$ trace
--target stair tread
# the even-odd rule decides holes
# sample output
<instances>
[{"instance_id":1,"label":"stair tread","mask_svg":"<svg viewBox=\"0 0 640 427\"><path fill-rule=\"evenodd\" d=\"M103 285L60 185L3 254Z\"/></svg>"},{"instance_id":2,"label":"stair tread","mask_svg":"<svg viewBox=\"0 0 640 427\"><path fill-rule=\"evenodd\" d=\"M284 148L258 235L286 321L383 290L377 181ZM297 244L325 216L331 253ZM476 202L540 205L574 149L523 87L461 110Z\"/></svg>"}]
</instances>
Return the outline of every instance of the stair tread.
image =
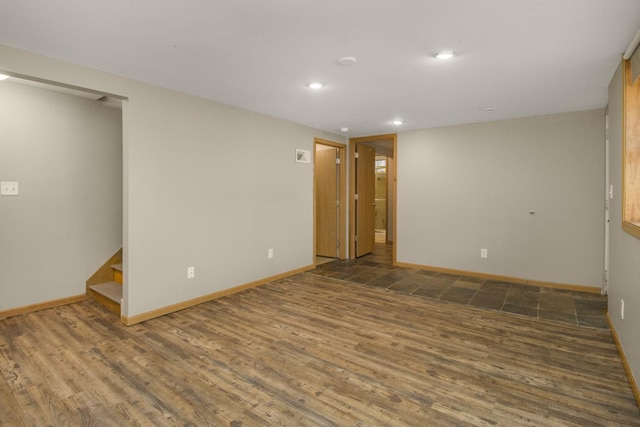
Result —
<instances>
[{"instance_id":1,"label":"stair tread","mask_svg":"<svg viewBox=\"0 0 640 427\"><path fill-rule=\"evenodd\" d=\"M111 268L115 270L122 271L122 265L121 263L119 264L115 264L111 265Z\"/></svg>"},{"instance_id":2,"label":"stair tread","mask_svg":"<svg viewBox=\"0 0 640 427\"><path fill-rule=\"evenodd\" d=\"M107 282L90 286L91 290L102 295L107 298L119 304L122 299L122 285L115 282Z\"/></svg>"}]
</instances>

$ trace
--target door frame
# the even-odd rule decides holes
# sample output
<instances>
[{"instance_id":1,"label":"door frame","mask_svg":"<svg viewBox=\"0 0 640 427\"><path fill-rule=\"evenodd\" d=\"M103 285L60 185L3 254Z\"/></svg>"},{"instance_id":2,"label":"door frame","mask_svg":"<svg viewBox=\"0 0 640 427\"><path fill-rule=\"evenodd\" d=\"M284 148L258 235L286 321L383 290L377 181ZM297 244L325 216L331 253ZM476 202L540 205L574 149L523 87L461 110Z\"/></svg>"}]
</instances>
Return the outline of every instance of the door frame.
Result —
<instances>
[{"instance_id":1,"label":"door frame","mask_svg":"<svg viewBox=\"0 0 640 427\"><path fill-rule=\"evenodd\" d=\"M604 267L603 282L601 292L604 296L608 294L609 275L610 265L610 243L611 205L611 201L613 197L613 190L611 182L610 162L611 158L610 154L609 123L609 111L607 106L605 113L605 225L604 230L605 234L604 255Z\"/></svg>"},{"instance_id":2,"label":"door frame","mask_svg":"<svg viewBox=\"0 0 640 427\"><path fill-rule=\"evenodd\" d=\"M316 264L316 196L316 156L315 156L317 145L323 145L337 148L340 157L338 186L339 190L339 208L338 233L339 237L338 242L339 246L338 251L338 258L343 260L347 258L346 215L347 204L346 187L347 168L346 153L346 144L336 142L315 137L314 140L313 163L314 167L313 180L313 264Z\"/></svg>"},{"instance_id":3,"label":"door frame","mask_svg":"<svg viewBox=\"0 0 640 427\"><path fill-rule=\"evenodd\" d=\"M356 223L356 213L354 208L356 203L355 196L356 173L355 160L356 149L358 144L369 143L379 141L392 141L393 159L394 166L392 171L387 170L387 179L392 181L393 189L393 194L391 203L392 207L392 231L393 235L392 248L392 265L396 266L397 260L396 254L397 242L397 165L397 134L385 134L362 137L349 138L349 163L350 167L349 176L349 239L349 257L353 259L356 258L355 247Z\"/></svg>"}]
</instances>

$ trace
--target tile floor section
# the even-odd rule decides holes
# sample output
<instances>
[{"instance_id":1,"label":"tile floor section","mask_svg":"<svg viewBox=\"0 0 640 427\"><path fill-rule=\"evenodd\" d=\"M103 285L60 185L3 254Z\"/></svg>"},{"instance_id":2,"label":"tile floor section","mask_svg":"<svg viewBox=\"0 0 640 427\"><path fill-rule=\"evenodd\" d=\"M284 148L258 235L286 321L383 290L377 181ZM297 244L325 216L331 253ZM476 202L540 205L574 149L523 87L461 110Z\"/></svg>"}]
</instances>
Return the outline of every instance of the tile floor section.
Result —
<instances>
[{"instance_id":1,"label":"tile floor section","mask_svg":"<svg viewBox=\"0 0 640 427\"><path fill-rule=\"evenodd\" d=\"M386 245L377 245L374 253L357 259L344 261L336 260L320 265L308 273L387 289L393 291L460 304L582 326L609 329L606 318L607 306L606 296L595 294L497 281L468 276L454 275L425 270L397 267L391 266L390 247Z\"/></svg>"}]
</instances>

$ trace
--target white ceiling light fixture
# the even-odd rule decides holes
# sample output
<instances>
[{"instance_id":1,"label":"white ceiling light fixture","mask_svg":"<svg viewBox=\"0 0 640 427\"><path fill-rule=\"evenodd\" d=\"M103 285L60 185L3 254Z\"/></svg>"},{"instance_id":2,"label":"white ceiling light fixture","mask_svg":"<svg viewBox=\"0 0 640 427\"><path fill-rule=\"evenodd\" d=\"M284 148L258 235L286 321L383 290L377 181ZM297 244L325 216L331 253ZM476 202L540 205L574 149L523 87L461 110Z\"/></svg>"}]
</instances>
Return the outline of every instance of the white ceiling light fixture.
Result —
<instances>
[{"instance_id":1,"label":"white ceiling light fixture","mask_svg":"<svg viewBox=\"0 0 640 427\"><path fill-rule=\"evenodd\" d=\"M310 88L316 90L320 89L324 87L324 84L317 82L313 82L306 85Z\"/></svg>"},{"instance_id":2,"label":"white ceiling light fixture","mask_svg":"<svg viewBox=\"0 0 640 427\"><path fill-rule=\"evenodd\" d=\"M341 127L340 130L341 132L345 133L349 131L349 128L347 127Z\"/></svg>"},{"instance_id":3,"label":"white ceiling light fixture","mask_svg":"<svg viewBox=\"0 0 640 427\"><path fill-rule=\"evenodd\" d=\"M10 76L4 74L0 74L0 81L8 79Z\"/></svg>"},{"instance_id":4,"label":"white ceiling light fixture","mask_svg":"<svg viewBox=\"0 0 640 427\"><path fill-rule=\"evenodd\" d=\"M435 56L437 59L446 60L453 58L455 56L455 52L450 50L443 50L445 51L441 51L437 52Z\"/></svg>"},{"instance_id":5,"label":"white ceiling light fixture","mask_svg":"<svg viewBox=\"0 0 640 427\"><path fill-rule=\"evenodd\" d=\"M394 125L399 126L403 124L404 122L402 120L396 119L391 122Z\"/></svg>"},{"instance_id":6,"label":"white ceiling light fixture","mask_svg":"<svg viewBox=\"0 0 640 427\"><path fill-rule=\"evenodd\" d=\"M355 57L346 56L344 57L338 58L336 62L340 65L343 66L351 66L356 64L357 60Z\"/></svg>"}]
</instances>

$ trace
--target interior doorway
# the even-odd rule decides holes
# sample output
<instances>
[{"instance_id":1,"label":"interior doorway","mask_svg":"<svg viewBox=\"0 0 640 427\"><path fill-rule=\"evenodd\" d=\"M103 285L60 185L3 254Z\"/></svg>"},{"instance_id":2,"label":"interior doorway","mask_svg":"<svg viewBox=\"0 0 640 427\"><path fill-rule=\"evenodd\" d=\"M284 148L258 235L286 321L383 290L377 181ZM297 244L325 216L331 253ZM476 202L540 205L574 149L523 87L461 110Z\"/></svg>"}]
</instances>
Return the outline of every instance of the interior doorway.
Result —
<instances>
[{"instance_id":1,"label":"interior doorway","mask_svg":"<svg viewBox=\"0 0 640 427\"><path fill-rule=\"evenodd\" d=\"M347 255L346 248L346 164L344 160L346 156L346 145L316 138L314 142L314 261L316 265L323 262L337 258L346 259Z\"/></svg>"},{"instance_id":2,"label":"interior doorway","mask_svg":"<svg viewBox=\"0 0 640 427\"><path fill-rule=\"evenodd\" d=\"M387 243L388 218L391 216L388 213L388 195L389 193L388 188L387 169L388 157L376 154L375 159L375 243Z\"/></svg>"},{"instance_id":3,"label":"interior doorway","mask_svg":"<svg viewBox=\"0 0 640 427\"><path fill-rule=\"evenodd\" d=\"M350 252L350 257L355 258L368 254L374 251L391 252L392 265L396 263L396 244L395 240L396 216L396 177L395 158L397 139L396 134L390 134L350 139L350 216L349 220Z\"/></svg>"}]
</instances>

